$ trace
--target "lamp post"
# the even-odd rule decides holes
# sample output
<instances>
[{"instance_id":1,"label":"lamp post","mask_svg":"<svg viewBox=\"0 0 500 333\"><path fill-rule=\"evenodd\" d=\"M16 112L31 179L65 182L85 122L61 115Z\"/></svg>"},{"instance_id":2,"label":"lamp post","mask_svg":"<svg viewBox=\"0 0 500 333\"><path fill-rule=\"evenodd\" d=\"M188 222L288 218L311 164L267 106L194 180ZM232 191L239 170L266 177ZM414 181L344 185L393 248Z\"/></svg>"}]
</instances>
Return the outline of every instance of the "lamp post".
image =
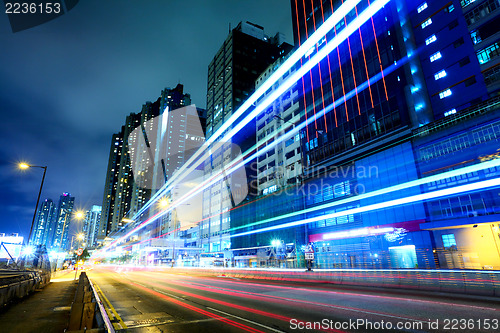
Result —
<instances>
[{"instance_id":1,"label":"lamp post","mask_svg":"<svg viewBox=\"0 0 500 333\"><path fill-rule=\"evenodd\" d=\"M27 243L28 245L31 241L31 236L35 220L38 207L41 194L47 169L47 166L38 166L30 165L26 163L20 163L19 166L20 169L26 169L34 167L45 169L44 170L39 190L36 204L31 225Z\"/></svg>"}]
</instances>

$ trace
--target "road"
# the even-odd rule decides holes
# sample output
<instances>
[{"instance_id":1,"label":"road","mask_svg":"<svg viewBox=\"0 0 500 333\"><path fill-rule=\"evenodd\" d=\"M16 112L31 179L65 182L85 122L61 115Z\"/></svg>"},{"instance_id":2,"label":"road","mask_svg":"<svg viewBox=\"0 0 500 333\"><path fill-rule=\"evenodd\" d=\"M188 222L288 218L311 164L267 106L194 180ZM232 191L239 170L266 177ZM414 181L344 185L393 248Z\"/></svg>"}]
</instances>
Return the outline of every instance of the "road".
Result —
<instances>
[{"instance_id":1,"label":"road","mask_svg":"<svg viewBox=\"0 0 500 333\"><path fill-rule=\"evenodd\" d=\"M275 281L261 281L231 278L223 276L215 277L190 276L183 274L176 274L170 269L129 268L117 266L96 266L88 270L87 274L98 290L116 329L131 332L334 332L389 332L498 332L500 328L500 303L478 297L473 298L451 297L445 294L411 293L383 289L371 290L340 289L330 285L318 284L291 284Z\"/></svg>"}]
</instances>

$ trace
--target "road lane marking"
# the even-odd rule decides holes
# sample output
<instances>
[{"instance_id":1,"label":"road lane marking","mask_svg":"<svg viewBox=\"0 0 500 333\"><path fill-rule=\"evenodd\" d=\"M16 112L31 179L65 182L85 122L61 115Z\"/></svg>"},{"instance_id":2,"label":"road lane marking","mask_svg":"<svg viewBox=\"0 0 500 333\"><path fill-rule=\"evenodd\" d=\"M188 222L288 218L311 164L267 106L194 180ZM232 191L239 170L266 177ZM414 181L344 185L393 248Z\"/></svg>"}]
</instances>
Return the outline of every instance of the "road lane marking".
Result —
<instances>
[{"instance_id":1,"label":"road lane marking","mask_svg":"<svg viewBox=\"0 0 500 333\"><path fill-rule=\"evenodd\" d=\"M100 295L107 305L108 308L106 310L110 309L114 316L118 321L118 322L121 327L117 327L118 325L119 324L113 323L113 326L115 326L115 329L127 329L127 326L123 321L114 308L111 303L104 294L100 288L95 282L94 285L98 291Z\"/></svg>"},{"instance_id":2,"label":"road lane marking","mask_svg":"<svg viewBox=\"0 0 500 333\"><path fill-rule=\"evenodd\" d=\"M244 318L225 312L214 308L208 307L206 308L208 309L217 312L218 312L227 316L239 319L240 320L250 323L254 325L259 326L271 331L281 333L287 333L284 331L282 331L257 322Z\"/></svg>"}]
</instances>

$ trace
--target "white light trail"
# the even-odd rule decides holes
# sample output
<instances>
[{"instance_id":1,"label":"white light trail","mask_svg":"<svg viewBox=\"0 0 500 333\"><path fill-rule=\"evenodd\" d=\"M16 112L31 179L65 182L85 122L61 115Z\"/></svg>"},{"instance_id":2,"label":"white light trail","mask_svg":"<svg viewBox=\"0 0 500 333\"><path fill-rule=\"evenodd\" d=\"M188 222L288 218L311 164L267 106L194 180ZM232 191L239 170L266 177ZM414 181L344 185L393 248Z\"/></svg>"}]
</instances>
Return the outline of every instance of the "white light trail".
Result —
<instances>
[{"instance_id":1,"label":"white light trail","mask_svg":"<svg viewBox=\"0 0 500 333\"><path fill-rule=\"evenodd\" d=\"M219 139L219 137L235 123L237 119L243 115L270 88L307 53L310 48L314 46L341 20L362 0L348 0L340 7L335 11L333 15L329 18L269 77L238 109L191 157L174 175L153 197L136 213L132 219L135 220L162 196L169 191L187 175L195 169L206 158L197 159L201 154L207 150L210 144L217 140L224 142L229 140L241 129L280 95L273 94L273 99L268 98L259 104L259 111L254 110L251 114L245 117L239 124L237 131L233 130ZM366 9L362 14L369 11L371 15L365 19L365 21L375 14L383 6L378 3L386 4L390 0L378 0ZM306 63L308 70L316 65L319 61L325 57L327 53L323 53L323 57L319 58L317 54ZM287 89L280 89L281 93L292 86L301 77L296 77L294 81L290 78L283 82L280 87L286 85ZM343 37L343 41L335 43L335 40L340 40L341 37L337 36L332 40L332 44L340 45L348 36ZM349 24L343 31L354 25L358 18ZM196 164L190 165L195 162Z\"/></svg>"},{"instance_id":2,"label":"white light trail","mask_svg":"<svg viewBox=\"0 0 500 333\"><path fill-rule=\"evenodd\" d=\"M320 40L346 15L358 4L361 0L351 0L346 2L305 41L285 62L245 102L211 137L206 143L207 145L202 146L178 171L158 192L136 213L132 219L136 220L153 204L162 196L169 191L200 164L205 159L195 160L208 148L208 144L214 141L226 130L264 94L275 83L314 45ZM298 70L286 80L249 114L221 139L221 141L228 141L240 130L277 98L287 90L311 69L315 66L377 12L391 0L378 0L366 9L345 28ZM110 246L123 241L131 235L170 211L204 189L199 186L189 193L190 197L181 198L175 202L166 210L143 222L131 231L113 242ZM232 168L229 174L238 168ZM221 176L212 182L218 181ZM193 162L197 162L188 168Z\"/></svg>"},{"instance_id":3,"label":"white light trail","mask_svg":"<svg viewBox=\"0 0 500 333\"><path fill-rule=\"evenodd\" d=\"M386 194L393 192L402 190L446 179L448 178L460 176L466 174L500 166L500 159L495 159L490 161L489 161L461 168L422 178L370 192L343 199L330 203L325 204L295 212L290 213L253 223L248 224L244 226L232 228L231 230L236 230L248 227L276 221L277 220L288 218L303 214L310 213L321 210L329 209L347 204L353 202Z\"/></svg>"},{"instance_id":4,"label":"white light trail","mask_svg":"<svg viewBox=\"0 0 500 333\"><path fill-rule=\"evenodd\" d=\"M471 191L475 191L483 189L487 189L493 187L500 186L500 178L496 178L488 180L441 190L406 197L365 206L325 215L313 217L308 219L291 222L273 226L232 235L231 237L238 237L258 233L275 230L293 227L321 220L362 213L413 203L415 202L428 200Z\"/></svg>"}]
</instances>

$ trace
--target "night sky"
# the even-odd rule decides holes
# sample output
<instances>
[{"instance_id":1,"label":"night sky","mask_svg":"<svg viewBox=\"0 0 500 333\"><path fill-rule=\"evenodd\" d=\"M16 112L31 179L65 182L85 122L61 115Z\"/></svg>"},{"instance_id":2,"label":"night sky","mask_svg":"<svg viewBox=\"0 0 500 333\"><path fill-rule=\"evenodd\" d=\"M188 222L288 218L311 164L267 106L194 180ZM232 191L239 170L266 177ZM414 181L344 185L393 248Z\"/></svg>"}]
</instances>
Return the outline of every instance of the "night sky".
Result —
<instances>
[{"instance_id":1,"label":"night sky","mask_svg":"<svg viewBox=\"0 0 500 333\"><path fill-rule=\"evenodd\" d=\"M263 26L267 35L272 36L279 31L284 33L289 43L293 41L289 0L232 0L166 1L84 0L66 14L49 22L25 31L13 33L3 9L0 17L0 233L19 233L27 238L34 210L43 170L36 168L20 171L16 164L23 161L33 165L47 165L48 169L41 200L48 198L58 201L61 192L69 192L76 197L75 208L81 210L89 209L94 203L101 206L111 135L119 131L129 113L140 111L143 103L156 100L163 88L182 83L186 92L191 94L193 104L204 108L206 103L207 68L209 63L227 36L229 24L234 28L239 21L249 21Z\"/></svg>"}]
</instances>

